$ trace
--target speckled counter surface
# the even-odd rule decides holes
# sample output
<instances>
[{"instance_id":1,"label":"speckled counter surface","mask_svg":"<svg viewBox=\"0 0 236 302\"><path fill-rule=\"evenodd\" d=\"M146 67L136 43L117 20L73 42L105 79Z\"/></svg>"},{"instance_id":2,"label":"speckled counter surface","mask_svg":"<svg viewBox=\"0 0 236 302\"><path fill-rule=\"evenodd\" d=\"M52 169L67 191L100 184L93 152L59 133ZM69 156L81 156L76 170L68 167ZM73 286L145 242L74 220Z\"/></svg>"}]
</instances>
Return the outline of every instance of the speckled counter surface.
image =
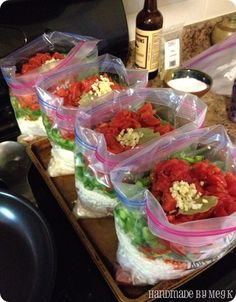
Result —
<instances>
[{"instance_id":1,"label":"speckled counter surface","mask_svg":"<svg viewBox=\"0 0 236 302\"><path fill-rule=\"evenodd\" d=\"M182 40L182 63L189 59L202 52L211 46L210 36L215 24L220 21L221 21L222 17L198 23L184 27L183 31ZM228 111L230 104L230 97L215 94L211 91L210 91L201 98L208 106L208 111L206 117L205 126L211 126L217 124L224 125L232 141L236 144L236 123L231 122L228 116ZM130 44L130 52L129 59L127 63L127 67L134 67L134 44L132 41ZM161 79L157 77L149 82L149 87L163 87Z\"/></svg>"},{"instance_id":2,"label":"speckled counter surface","mask_svg":"<svg viewBox=\"0 0 236 302\"><path fill-rule=\"evenodd\" d=\"M229 118L228 117L228 111L230 104L230 97L220 96L222 95L217 95L210 91L208 93L201 98L207 105L208 107L208 111L206 117L205 126L211 126L216 124L220 124L224 126L225 126L230 137L233 142L236 143L236 123L231 122Z\"/></svg>"}]
</instances>

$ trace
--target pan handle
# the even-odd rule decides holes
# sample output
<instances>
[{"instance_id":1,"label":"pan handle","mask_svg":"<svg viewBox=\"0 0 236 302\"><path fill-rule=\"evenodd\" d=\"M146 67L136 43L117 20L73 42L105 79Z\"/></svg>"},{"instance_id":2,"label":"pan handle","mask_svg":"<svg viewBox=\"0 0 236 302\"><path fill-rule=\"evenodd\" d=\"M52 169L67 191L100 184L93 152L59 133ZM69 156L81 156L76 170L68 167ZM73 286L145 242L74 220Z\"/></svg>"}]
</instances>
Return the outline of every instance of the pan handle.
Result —
<instances>
[{"instance_id":1,"label":"pan handle","mask_svg":"<svg viewBox=\"0 0 236 302\"><path fill-rule=\"evenodd\" d=\"M2 178L0 178L0 191L2 189L6 189L7 191L8 187L7 185Z\"/></svg>"}]
</instances>

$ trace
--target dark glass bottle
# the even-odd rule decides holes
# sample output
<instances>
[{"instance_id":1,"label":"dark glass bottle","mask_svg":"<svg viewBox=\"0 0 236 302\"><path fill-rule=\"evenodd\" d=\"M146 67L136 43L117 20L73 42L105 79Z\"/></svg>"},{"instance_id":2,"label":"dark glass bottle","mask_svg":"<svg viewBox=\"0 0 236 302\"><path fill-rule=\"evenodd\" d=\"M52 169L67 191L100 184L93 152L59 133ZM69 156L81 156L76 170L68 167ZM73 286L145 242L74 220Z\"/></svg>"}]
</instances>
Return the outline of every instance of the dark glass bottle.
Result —
<instances>
[{"instance_id":1,"label":"dark glass bottle","mask_svg":"<svg viewBox=\"0 0 236 302\"><path fill-rule=\"evenodd\" d=\"M157 75L158 71L159 49L159 36L160 30L163 25L163 17L161 13L157 8L157 0L145 0L143 9L139 12L136 18L136 26L135 49L135 63L136 67L149 70L149 79L153 79Z\"/></svg>"},{"instance_id":2,"label":"dark glass bottle","mask_svg":"<svg viewBox=\"0 0 236 302\"><path fill-rule=\"evenodd\" d=\"M236 78L234 81L234 84L232 89L231 102L228 114L231 121L236 123Z\"/></svg>"}]
</instances>

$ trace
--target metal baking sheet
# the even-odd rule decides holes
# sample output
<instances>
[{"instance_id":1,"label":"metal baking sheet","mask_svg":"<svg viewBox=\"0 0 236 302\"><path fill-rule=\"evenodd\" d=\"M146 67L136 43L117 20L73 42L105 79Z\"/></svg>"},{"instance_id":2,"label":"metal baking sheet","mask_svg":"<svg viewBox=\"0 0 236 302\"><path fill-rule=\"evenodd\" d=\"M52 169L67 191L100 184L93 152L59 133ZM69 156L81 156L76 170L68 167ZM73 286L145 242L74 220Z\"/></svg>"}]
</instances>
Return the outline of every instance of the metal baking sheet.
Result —
<instances>
[{"instance_id":1,"label":"metal baking sheet","mask_svg":"<svg viewBox=\"0 0 236 302\"><path fill-rule=\"evenodd\" d=\"M51 178L47 173L47 168L51 154L51 145L47 138L32 142L27 148L27 152L36 167L42 176L55 198L60 207L61 207L78 236L85 246L90 255L119 302L145 302L153 301L153 299L149 298L149 289L154 291L175 289L192 279L216 263L215 262L188 275L179 279L167 281L162 281L154 286L129 286L117 284L115 279L116 257L116 252L118 243L115 230L113 217L94 219L85 218L77 220L72 211L73 205L73 201L77 198L74 181L74 175L62 176ZM230 252L233 248L227 252Z\"/></svg>"}]
</instances>

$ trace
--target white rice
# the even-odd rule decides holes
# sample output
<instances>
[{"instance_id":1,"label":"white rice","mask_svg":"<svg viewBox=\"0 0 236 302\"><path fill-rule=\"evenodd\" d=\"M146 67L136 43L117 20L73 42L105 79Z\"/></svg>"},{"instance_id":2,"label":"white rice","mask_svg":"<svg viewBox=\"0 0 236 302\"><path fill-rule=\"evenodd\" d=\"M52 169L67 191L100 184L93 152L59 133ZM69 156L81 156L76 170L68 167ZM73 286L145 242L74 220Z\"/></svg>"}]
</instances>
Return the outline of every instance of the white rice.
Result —
<instances>
[{"instance_id":1,"label":"white rice","mask_svg":"<svg viewBox=\"0 0 236 302\"><path fill-rule=\"evenodd\" d=\"M113 214L113 210L114 208L117 204L117 198L112 198L107 195L100 190L96 189L92 190L90 190L84 187L83 183L77 179L76 180L76 187L78 196L82 206L83 207L88 210L88 209L92 212L93 212L95 216L93 217L101 217L111 215ZM74 213L79 217L84 215L80 215L84 211L81 208L80 204L77 204L77 206L75 206ZM81 209L81 213L80 212Z\"/></svg>"},{"instance_id":2,"label":"white rice","mask_svg":"<svg viewBox=\"0 0 236 302\"><path fill-rule=\"evenodd\" d=\"M74 160L74 152L72 151L66 150L54 144L52 144L51 154L51 158L48 167L47 171L48 173L51 177L55 177L65 175L70 175L75 173Z\"/></svg>"},{"instance_id":3,"label":"white rice","mask_svg":"<svg viewBox=\"0 0 236 302\"><path fill-rule=\"evenodd\" d=\"M124 269L128 269L131 273L132 279L132 283L135 285L149 284L152 285L156 283L161 280L167 280L179 278L191 273L192 270L185 271L173 269L173 266L166 264L163 260L159 259L154 259L156 260L149 259L132 244L130 239L128 235L123 232L116 222L116 231L119 241L119 245L117 253L117 259L119 263Z\"/></svg>"},{"instance_id":4,"label":"white rice","mask_svg":"<svg viewBox=\"0 0 236 302\"><path fill-rule=\"evenodd\" d=\"M199 268L201 268L224 256L227 251L232 245L236 239L236 234L229 234L221 241L214 244L210 247L205 247L205 252L199 256L199 258L192 262L186 260L187 266L187 270L180 269L176 269L170 264L165 263L162 259L154 259L156 260L149 259L132 244L129 236L122 231L117 222L116 223L116 232L119 240L119 244L117 254L117 259L120 265L126 270L130 271L132 278L132 283L135 285L148 284L152 285L156 283L161 280L169 280L173 279L180 278L190 273Z\"/></svg>"},{"instance_id":5,"label":"white rice","mask_svg":"<svg viewBox=\"0 0 236 302\"><path fill-rule=\"evenodd\" d=\"M24 118L17 118L17 122L21 132L24 135L44 136L46 136L46 132L42 121L42 117L41 116L36 120L27 120Z\"/></svg>"}]
</instances>

